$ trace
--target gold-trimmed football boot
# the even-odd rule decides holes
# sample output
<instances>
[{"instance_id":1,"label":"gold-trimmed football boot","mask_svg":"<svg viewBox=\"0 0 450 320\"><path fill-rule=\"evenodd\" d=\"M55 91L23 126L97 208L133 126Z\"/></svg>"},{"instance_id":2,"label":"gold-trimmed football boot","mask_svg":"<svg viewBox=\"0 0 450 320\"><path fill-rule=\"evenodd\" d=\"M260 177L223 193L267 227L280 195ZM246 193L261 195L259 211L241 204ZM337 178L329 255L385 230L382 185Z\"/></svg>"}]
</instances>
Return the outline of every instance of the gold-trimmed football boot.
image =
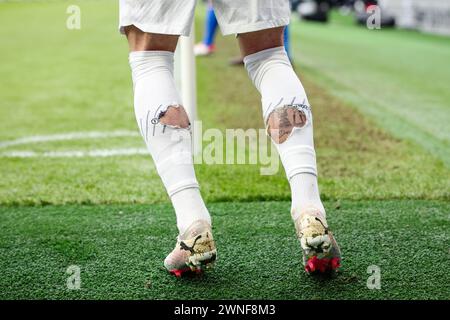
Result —
<instances>
[{"instance_id":1,"label":"gold-trimmed football boot","mask_svg":"<svg viewBox=\"0 0 450 320\"><path fill-rule=\"evenodd\" d=\"M303 261L306 273L313 273L317 272L324 273L337 270L341 264L341 255L339 247L332 233L329 229L326 220L320 210L313 207L309 207L301 212L294 221L297 235L300 243L303 254Z\"/></svg>"},{"instance_id":2,"label":"gold-trimmed football boot","mask_svg":"<svg viewBox=\"0 0 450 320\"><path fill-rule=\"evenodd\" d=\"M212 266L217 257L217 252L211 229L209 223L203 220L197 220L181 235L178 236L176 245L173 251L168 255L164 261L165 268L172 274L178 277L180 277L187 273L202 273L204 269Z\"/></svg>"}]
</instances>

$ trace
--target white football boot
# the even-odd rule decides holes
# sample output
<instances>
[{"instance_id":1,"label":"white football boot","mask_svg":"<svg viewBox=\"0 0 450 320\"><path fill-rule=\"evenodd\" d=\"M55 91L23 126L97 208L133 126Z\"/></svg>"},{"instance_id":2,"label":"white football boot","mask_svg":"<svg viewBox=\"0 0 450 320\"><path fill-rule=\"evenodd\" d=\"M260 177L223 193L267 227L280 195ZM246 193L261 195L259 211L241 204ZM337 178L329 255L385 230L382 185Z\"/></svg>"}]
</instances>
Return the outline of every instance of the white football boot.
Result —
<instances>
[{"instance_id":1,"label":"white football boot","mask_svg":"<svg viewBox=\"0 0 450 320\"><path fill-rule=\"evenodd\" d=\"M173 251L168 255L164 261L165 268L172 274L178 277L190 272L199 273L212 266L215 261L217 256L217 252L211 229L209 223L203 220L198 220L191 224L191 225L183 234L178 236L176 245Z\"/></svg>"},{"instance_id":2,"label":"white football boot","mask_svg":"<svg viewBox=\"0 0 450 320\"><path fill-rule=\"evenodd\" d=\"M307 273L319 272L324 273L337 270L340 266L341 262L341 255L339 247L333 235L329 229L326 220L321 212L317 209L313 207L309 207L301 212L294 221L297 234L300 241L301 247L303 254L303 262ZM293 216L297 216L294 211Z\"/></svg>"}]
</instances>

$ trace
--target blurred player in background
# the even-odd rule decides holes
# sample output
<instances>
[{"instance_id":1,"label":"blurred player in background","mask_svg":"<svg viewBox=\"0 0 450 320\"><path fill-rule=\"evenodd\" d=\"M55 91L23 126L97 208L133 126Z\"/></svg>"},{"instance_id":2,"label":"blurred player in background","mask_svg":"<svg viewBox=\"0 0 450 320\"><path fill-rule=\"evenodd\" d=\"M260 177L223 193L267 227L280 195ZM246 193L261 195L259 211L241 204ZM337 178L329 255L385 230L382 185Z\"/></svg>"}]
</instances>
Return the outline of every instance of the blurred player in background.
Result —
<instances>
[{"instance_id":1,"label":"blurred player in background","mask_svg":"<svg viewBox=\"0 0 450 320\"><path fill-rule=\"evenodd\" d=\"M213 238L211 217L199 191L199 184L194 173L190 122L176 87L173 73L175 49L180 35L188 36L193 22L196 0L120 0L120 29L127 37L130 51L129 56L133 82L135 115L139 128L175 210L179 233L175 247L163 262L168 271L178 276L190 271L199 272L216 260L217 255L216 246ZM334 270L340 266L340 252L326 221L326 213L321 201L318 188L316 158L313 140L313 120L309 103L304 89L292 67L284 46L283 32L290 19L290 6L288 0L265 0L251 1L229 0L214 0L213 5L218 22L224 35L236 34L249 76L261 95L263 116L267 131L277 149L282 161L292 193L291 213L303 253L305 269L309 272Z\"/></svg>"}]
</instances>

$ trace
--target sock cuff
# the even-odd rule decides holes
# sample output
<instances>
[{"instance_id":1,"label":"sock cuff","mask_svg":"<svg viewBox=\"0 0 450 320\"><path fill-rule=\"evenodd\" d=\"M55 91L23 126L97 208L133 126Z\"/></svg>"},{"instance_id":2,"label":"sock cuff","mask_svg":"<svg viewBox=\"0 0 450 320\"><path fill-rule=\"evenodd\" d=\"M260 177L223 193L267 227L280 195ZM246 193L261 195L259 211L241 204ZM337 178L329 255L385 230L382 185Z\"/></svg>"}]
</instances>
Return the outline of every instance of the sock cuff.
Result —
<instances>
[{"instance_id":1,"label":"sock cuff","mask_svg":"<svg viewBox=\"0 0 450 320\"><path fill-rule=\"evenodd\" d=\"M264 60L271 57L278 56L282 57L283 56L287 56L286 50L285 50L284 46L280 46L278 47L270 48L245 56L243 61L245 65L253 63L257 61Z\"/></svg>"},{"instance_id":2,"label":"sock cuff","mask_svg":"<svg viewBox=\"0 0 450 320\"><path fill-rule=\"evenodd\" d=\"M169 72L173 77L174 69L174 53L169 51L134 51L129 53L129 62L131 69L132 73L133 83L136 84L136 81L141 79L152 75L157 72Z\"/></svg>"},{"instance_id":3,"label":"sock cuff","mask_svg":"<svg viewBox=\"0 0 450 320\"><path fill-rule=\"evenodd\" d=\"M309 174L317 176L316 154L313 146L307 145L301 145L298 140L299 130L294 130L294 135L288 139L294 140L293 142L289 141L277 146L278 151L282 162L285 169L286 175L289 181L295 176L299 174ZM295 143L295 145L290 145Z\"/></svg>"},{"instance_id":4,"label":"sock cuff","mask_svg":"<svg viewBox=\"0 0 450 320\"><path fill-rule=\"evenodd\" d=\"M174 57L174 53L170 51L169 51L150 50L152 51L133 51L129 53L129 60L142 59L156 57L167 57L172 58Z\"/></svg>"},{"instance_id":5,"label":"sock cuff","mask_svg":"<svg viewBox=\"0 0 450 320\"><path fill-rule=\"evenodd\" d=\"M261 91L260 88L261 82L266 72L267 71L274 67L281 66L286 66L292 68L289 58L284 47L285 46L281 46L260 51L256 53L248 55L244 58L244 64L248 72L249 76L255 85L258 90Z\"/></svg>"},{"instance_id":6,"label":"sock cuff","mask_svg":"<svg viewBox=\"0 0 450 320\"><path fill-rule=\"evenodd\" d=\"M170 198L177 193L184 190L189 189L200 189L200 187L196 179L187 179L189 180L180 181L180 182L176 184L166 188L168 194Z\"/></svg>"}]
</instances>

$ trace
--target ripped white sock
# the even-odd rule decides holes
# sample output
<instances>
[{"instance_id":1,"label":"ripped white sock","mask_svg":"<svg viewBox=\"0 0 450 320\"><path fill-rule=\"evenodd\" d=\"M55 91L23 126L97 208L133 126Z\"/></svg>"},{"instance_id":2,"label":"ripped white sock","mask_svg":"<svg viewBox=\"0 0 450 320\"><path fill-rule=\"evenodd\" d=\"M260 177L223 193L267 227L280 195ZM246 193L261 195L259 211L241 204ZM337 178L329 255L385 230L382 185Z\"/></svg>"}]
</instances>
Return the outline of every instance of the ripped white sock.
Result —
<instances>
[{"instance_id":1,"label":"ripped white sock","mask_svg":"<svg viewBox=\"0 0 450 320\"><path fill-rule=\"evenodd\" d=\"M134 90L134 101L135 115L142 135L164 185L172 201L177 217L177 223L181 234L193 222L200 219L210 222L210 217L199 191L199 185L196 178L193 164L191 131L189 127L183 128L161 123L162 118L170 107L182 108L182 102L177 91L173 74L173 68L174 60L172 52L164 51L139 51L130 53L129 60L132 71Z\"/></svg>"},{"instance_id":2,"label":"ripped white sock","mask_svg":"<svg viewBox=\"0 0 450 320\"><path fill-rule=\"evenodd\" d=\"M292 192L292 215L294 219L303 209L310 207L314 207L326 214L321 201L317 184L317 171L316 158L313 140L313 122L309 103L304 89L299 79L292 68L291 64L284 47L277 47L258 52L245 57L244 62L250 77L261 94L264 120L282 161ZM290 125L297 123L290 132L281 129L271 130L268 122L273 114L282 128L284 122ZM277 138L273 137L276 131Z\"/></svg>"}]
</instances>

